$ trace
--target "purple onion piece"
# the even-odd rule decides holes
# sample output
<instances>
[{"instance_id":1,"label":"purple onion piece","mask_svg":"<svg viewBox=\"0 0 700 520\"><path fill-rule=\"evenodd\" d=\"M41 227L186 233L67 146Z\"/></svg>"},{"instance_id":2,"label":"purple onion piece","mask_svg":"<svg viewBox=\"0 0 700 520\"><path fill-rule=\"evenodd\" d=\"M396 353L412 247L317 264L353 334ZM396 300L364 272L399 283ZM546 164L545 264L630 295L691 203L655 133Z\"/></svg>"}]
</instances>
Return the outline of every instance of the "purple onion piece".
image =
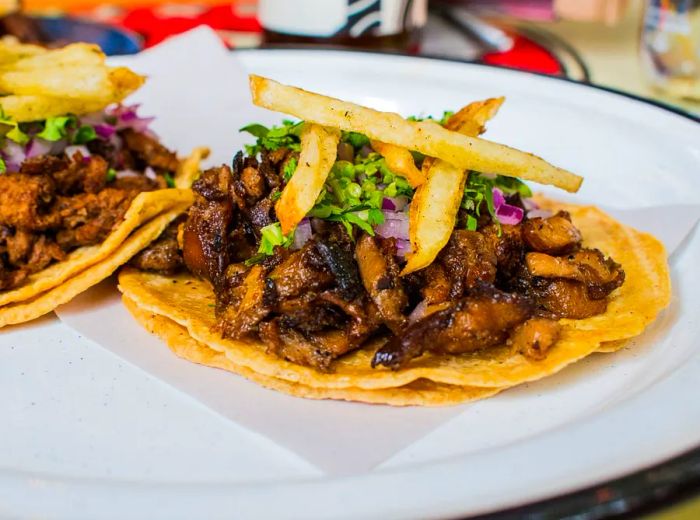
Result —
<instances>
[{"instance_id":1,"label":"purple onion piece","mask_svg":"<svg viewBox=\"0 0 700 520\"><path fill-rule=\"evenodd\" d=\"M106 140L113 136L116 131L115 127L106 123L102 123L94 125L94 129L97 135L101 138Z\"/></svg>"},{"instance_id":2,"label":"purple onion piece","mask_svg":"<svg viewBox=\"0 0 700 520\"><path fill-rule=\"evenodd\" d=\"M503 204L496 212L496 216L498 220L501 224L510 225L514 225L518 224L522 221L524 214L524 210L518 207L506 204Z\"/></svg>"},{"instance_id":3,"label":"purple onion piece","mask_svg":"<svg viewBox=\"0 0 700 520\"><path fill-rule=\"evenodd\" d=\"M6 166L9 171L19 171L19 168L26 158L25 147L13 141L7 139L2 151Z\"/></svg>"},{"instance_id":4,"label":"purple onion piece","mask_svg":"<svg viewBox=\"0 0 700 520\"><path fill-rule=\"evenodd\" d=\"M311 239L313 232L310 220L308 218L304 218L298 225L294 233L294 239L290 249L296 250L300 249Z\"/></svg>"},{"instance_id":5,"label":"purple onion piece","mask_svg":"<svg viewBox=\"0 0 700 520\"><path fill-rule=\"evenodd\" d=\"M376 227L375 231L379 235L385 238L395 238L401 240L408 241L409 235L409 224L408 215L405 213L389 211L385 210L383 213L385 219L383 223Z\"/></svg>"},{"instance_id":6,"label":"purple onion piece","mask_svg":"<svg viewBox=\"0 0 700 520\"><path fill-rule=\"evenodd\" d=\"M25 150L26 158L32 158L40 156L49 154L53 146L53 142L38 138L32 138L26 146Z\"/></svg>"},{"instance_id":7,"label":"purple onion piece","mask_svg":"<svg viewBox=\"0 0 700 520\"><path fill-rule=\"evenodd\" d=\"M395 197L384 197L382 204L382 210L388 210L399 212L404 211L408 203L408 198L404 196L399 196Z\"/></svg>"},{"instance_id":8,"label":"purple onion piece","mask_svg":"<svg viewBox=\"0 0 700 520\"><path fill-rule=\"evenodd\" d=\"M521 198L524 207L526 211L536 210L539 209L539 205L531 198L523 198L522 200Z\"/></svg>"}]
</instances>

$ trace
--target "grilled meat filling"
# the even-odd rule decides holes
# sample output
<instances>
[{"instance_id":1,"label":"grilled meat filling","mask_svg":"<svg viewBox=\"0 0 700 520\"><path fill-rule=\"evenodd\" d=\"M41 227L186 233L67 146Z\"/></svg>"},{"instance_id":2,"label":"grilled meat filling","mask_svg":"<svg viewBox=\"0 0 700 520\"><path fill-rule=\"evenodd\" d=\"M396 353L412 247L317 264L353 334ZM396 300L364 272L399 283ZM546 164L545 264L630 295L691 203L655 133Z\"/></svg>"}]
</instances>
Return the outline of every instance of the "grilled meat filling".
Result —
<instances>
[{"instance_id":1,"label":"grilled meat filling","mask_svg":"<svg viewBox=\"0 0 700 520\"><path fill-rule=\"evenodd\" d=\"M232 169L224 166L206 171L194 186L196 197L184 228L184 260L190 271L211 281L216 295L217 328L225 338L260 340L268 351L290 361L328 371L335 359L366 344L373 337L389 338L376 352L371 365L397 369L427 352L443 355L455 355L505 345L534 360L543 359L559 337L558 317L581 318L605 312L608 295L624 282L624 270L597 250L581 248L581 235L565 211L548 218L526 219L519 225L498 225L481 218L476 232L456 228L448 244L428 268L404 277L399 275L404 260L398 255L395 241L355 230L351 237L339 223L312 219L313 236L296 250L277 246L271 256L255 257L261 238L261 228L276 221L273 197L284 187L284 164L295 154L283 148L271 152L263 150L260 159L236 155Z\"/></svg>"},{"instance_id":2,"label":"grilled meat filling","mask_svg":"<svg viewBox=\"0 0 700 520\"><path fill-rule=\"evenodd\" d=\"M167 187L164 174L174 174L177 164L176 156L148 135L127 130L122 132L126 143L120 154L119 163L115 157L94 152L87 158L78 151L71 155L43 155L27 159L21 164L18 172L0 175L0 290L11 289L18 286L31 274L41 270L56 261L63 260L74 248L101 243L120 222L137 193ZM152 178L140 175L112 179L109 175L110 168L125 168L125 164L143 171L150 166L157 174Z\"/></svg>"}]
</instances>

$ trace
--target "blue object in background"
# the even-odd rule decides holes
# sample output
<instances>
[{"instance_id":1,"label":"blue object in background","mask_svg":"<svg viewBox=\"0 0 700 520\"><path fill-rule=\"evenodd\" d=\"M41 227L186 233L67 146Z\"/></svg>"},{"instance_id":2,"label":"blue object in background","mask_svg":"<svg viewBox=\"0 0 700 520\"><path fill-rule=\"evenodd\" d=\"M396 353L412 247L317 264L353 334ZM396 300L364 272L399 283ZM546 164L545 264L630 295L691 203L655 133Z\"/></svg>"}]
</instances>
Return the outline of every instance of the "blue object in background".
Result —
<instances>
[{"instance_id":1,"label":"blue object in background","mask_svg":"<svg viewBox=\"0 0 700 520\"><path fill-rule=\"evenodd\" d=\"M80 41L94 43L100 46L107 56L134 54L140 51L143 47L141 37L137 34L130 31L105 24L61 16L62 17L39 17L35 18L45 36L52 42L68 43Z\"/></svg>"}]
</instances>

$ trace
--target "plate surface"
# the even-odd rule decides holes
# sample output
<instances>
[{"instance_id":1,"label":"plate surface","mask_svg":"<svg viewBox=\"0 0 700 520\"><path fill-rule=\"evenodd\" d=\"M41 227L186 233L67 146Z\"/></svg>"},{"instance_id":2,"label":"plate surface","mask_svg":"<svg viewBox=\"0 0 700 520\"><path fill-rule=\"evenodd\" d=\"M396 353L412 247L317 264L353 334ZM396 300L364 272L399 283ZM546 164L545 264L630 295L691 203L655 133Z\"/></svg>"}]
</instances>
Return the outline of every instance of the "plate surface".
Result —
<instances>
[{"instance_id":1,"label":"plate surface","mask_svg":"<svg viewBox=\"0 0 700 520\"><path fill-rule=\"evenodd\" d=\"M644 468L700 445L700 406L694 396L700 374L698 309L700 305L700 237L696 231L672 257L674 303L632 347L613 355L596 355L548 379L464 408L463 413L369 473L330 478L292 453L221 418L188 397L173 390L79 336L51 316L0 334L0 408L5 418L0 427L0 516L40 516L48 518L214 518L227 517L326 518L449 517L489 512L565 493ZM437 114L473 99L505 94L507 103L489 128L488 137L538 154L587 178L579 195L564 197L619 208L700 203L700 126L687 118L616 94L550 78L462 63L369 54L288 50L234 53L248 71L403 114ZM278 121L277 114L262 114L263 122Z\"/></svg>"}]
</instances>

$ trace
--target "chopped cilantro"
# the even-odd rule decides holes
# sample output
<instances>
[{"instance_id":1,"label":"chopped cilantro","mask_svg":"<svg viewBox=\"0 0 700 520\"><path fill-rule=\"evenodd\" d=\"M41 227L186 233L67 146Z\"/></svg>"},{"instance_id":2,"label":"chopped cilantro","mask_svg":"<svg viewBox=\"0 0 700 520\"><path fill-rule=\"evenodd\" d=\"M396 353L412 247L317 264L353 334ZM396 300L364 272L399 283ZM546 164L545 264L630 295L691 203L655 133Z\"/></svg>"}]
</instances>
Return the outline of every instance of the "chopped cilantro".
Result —
<instances>
[{"instance_id":1,"label":"chopped cilantro","mask_svg":"<svg viewBox=\"0 0 700 520\"><path fill-rule=\"evenodd\" d=\"M4 160L0 158L0 174L4 174L6 171L6 165Z\"/></svg>"},{"instance_id":2,"label":"chopped cilantro","mask_svg":"<svg viewBox=\"0 0 700 520\"><path fill-rule=\"evenodd\" d=\"M57 117L47 118L44 125L44 129L36 135L38 137L50 141L57 141L67 136L68 132L68 129L76 123L76 118L73 116L59 116Z\"/></svg>"},{"instance_id":3,"label":"chopped cilantro","mask_svg":"<svg viewBox=\"0 0 700 520\"><path fill-rule=\"evenodd\" d=\"M174 178L171 174L166 172L164 175L164 178L166 182L167 187L170 188L174 188L176 187Z\"/></svg>"},{"instance_id":4,"label":"chopped cilantro","mask_svg":"<svg viewBox=\"0 0 700 520\"><path fill-rule=\"evenodd\" d=\"M497 175L493 176L481 174L477 172L470 172L464 190L464 195L462 200L461 207L467 211L467 229L476 230L477 222L477 217L481 216L484 206L494 222L498 227L500 233L500 224L495 214L495 210L493 198L493 189L498 188L507 195L519 194L524 198L531 197L532 193L529 187L520 180L515 178Z\"/></svg>"},{"instance_id":5,"label":"chopped cilantro","mask_svg":"<svg viewBox=\"0 0 700 520\"><path fill-rule=\"evenodd\" d=\"M116 170L113 168L109 168L107 172L106 177L107 182L113 182L116 178Z\"/></svg>"},{"instance_id":6,"label":"chopped cilantro","mask_svg":"<svg viewBox=\"0 0 700 520\"><path fill-rule=\"evenodd\" d=\"M356 132L349 132L343 131L341 135L341 141L346 142L350 144L357 150L365 146L369 146L370 142L369 138L363 134Z\"/></svg>"},{"instance_id":7,"label":"chopped cilantro","mask_svg":"<svg viewBox=\"0 0 700 520\"><path fill-rule=\"evenodd\" d=\"M287 182L289 181L297 168L298 164L298 159L295 157L291 157L285 164L283 169L283 173L284 181Z\"/></svg>"},{"instance_id":8,"label":"chopped cilantro","mask_svg":"<svg viewBox=\"0 0 700 520\"><path fill-rule=\"evenodd\" d=\"M444 111L442 116L439 120L431 116L424 117L420 116L408 116L406 119L410 121L417 122L428 120L432 120L438 122L440 125L445 126L450 117L454 115L454 111Z\"/></svg>"},{"instance_id":9,"label":"chopped cilantro","mask_svg":"<svg viewBox=\"0 0 700 520\"><path fill-rule=\"evenodd\" d=\"M289 247L293 241L294 236L293 232L286 236L284 236L282 232L280 222L276 222L266 226L261 229L261 239L258 251L259 254L268 255L272 255L275 247L279 246L284 247Z\"/></svg>"},{"instance_id":10,"label":"chopped cilantro","mask_svg":"<svg viewBox=\"0 0 700 520\"><path fill-rule=\"evenodd\" d=\"M246 126L240 129L241 132L247 132L257 138L255 145L245 145L246 153L250 155L256 155L264 149L269 151L273 151L283 147L289 148L294 151L300 151L300 140L299 138L303 122L296 122L288 120L283 120L282 125L268 128L258 123L254 123Z\"/></svg>"},{"instance_id":11,"label":"chopped cilantro","mask_svg":"<svg viewBox=\"0 0 700 520\"><path fill-rule=\"evenodd\" d=\"M308 216L311 216L341 223L352 237L354 225L372 236L374 234L373 227L383 223L382 203L385 196L404 196L411 197L413 191L404 178L393 173L379 154L371 153L365 158L357 156L354 163L347 161L336 161L326 181L326 186Z\"/></svg>"},{"instance_id":12,"label":"chopped cilantro","mask_svg":"<svg viewBox=\"0 0 700 520\"><path fill-rule=\"evenodd\" d=\"M281 196L282 192L278 189L276 189L271 193L270 198L271 202L275 202L281 198Z\"/></svg>"},{"instance_id":13,"label":"chopped cilantro","mask_svg":"<svg viewBox=\"0 0 700 520\"><path fill-rule=\"evenodd\" d=\"M77 129L72 139L73 144L81 145L89 142L98 138L97 134L95 130L92 126L84 125Z\"/></svg>"}]
</instances>

